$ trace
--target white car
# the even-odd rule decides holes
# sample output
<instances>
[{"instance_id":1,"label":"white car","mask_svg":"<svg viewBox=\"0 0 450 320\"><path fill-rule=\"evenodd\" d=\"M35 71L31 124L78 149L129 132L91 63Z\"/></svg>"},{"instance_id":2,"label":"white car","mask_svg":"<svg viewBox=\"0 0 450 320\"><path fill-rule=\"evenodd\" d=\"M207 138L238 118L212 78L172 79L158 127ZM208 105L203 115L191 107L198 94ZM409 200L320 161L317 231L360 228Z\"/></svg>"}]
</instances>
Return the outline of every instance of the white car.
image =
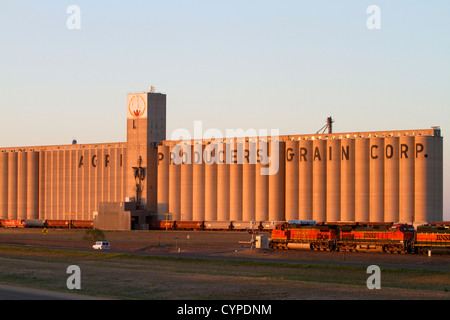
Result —
<instances>
[{"instance_id":1,"label":"white car","mask_svg":"<svg viewBox=\"0 0 450 320\"><path fill-rule=\"evenodd\" d=\"M110 249L110 245L109 242L105 241L98 241L93 245L93 249L100 249L98 250L106 249Z\"/></svg>"}]
</instances>

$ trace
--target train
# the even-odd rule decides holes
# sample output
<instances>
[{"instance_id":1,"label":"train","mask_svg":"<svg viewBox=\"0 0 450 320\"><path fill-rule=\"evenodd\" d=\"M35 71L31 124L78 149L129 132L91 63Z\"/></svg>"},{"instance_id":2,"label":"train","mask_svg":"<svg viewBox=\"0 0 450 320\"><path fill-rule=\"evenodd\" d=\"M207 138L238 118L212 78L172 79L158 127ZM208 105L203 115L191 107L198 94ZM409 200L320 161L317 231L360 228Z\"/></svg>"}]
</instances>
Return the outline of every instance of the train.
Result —
<instances>
[{"instance_id":1,"label":"train","mask_svg":"<svg viewBox=\"0 0 450 320\"><path fill-rule=\"evenodd\" d=\"M34 220L12 219L0 219L0 227L7 228L51 228L74 229L88 229L93 228L93 220Z\"/></svg>"},{"instance_id":2,"label":"train","mask_svg":"<svg viewBox=\"0 0 450 320\"><path fill-rule=\"evenodd\" d=\"M293 244L299 244L312 250L337 251L341 252L352 251L357 252L360 250L378 250L387 253L425 253L436 248L450 250L450 222L433 223L420 226L416 228L408 224L366 224L362 223L348 224L329 224L303 223L297 223L290 221L288 222L279 224L272 230L270 246L275 249L287 249Z\"/></svg>"},{"instance_id":3,"label":"train","mask_svg":"<svg viewBox=\"0 0 450 320\"><path fill-rule=\"evenodd\" d=\"M154 230L185 230L208 231L247 231L249 230L266 231L270 232L278 224L283 223L280 221L173 221L169 220L165 221L154 221L150 222L149 229Z\"/></svg>"}]
</instances>

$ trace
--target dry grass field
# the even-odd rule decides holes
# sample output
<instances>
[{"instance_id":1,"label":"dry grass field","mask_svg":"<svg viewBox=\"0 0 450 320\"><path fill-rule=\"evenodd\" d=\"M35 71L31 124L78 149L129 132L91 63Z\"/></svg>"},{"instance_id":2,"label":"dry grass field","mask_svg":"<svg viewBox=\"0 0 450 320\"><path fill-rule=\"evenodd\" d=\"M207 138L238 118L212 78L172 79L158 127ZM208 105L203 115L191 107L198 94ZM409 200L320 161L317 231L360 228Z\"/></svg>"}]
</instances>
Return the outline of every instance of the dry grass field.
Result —
<instances>
[{"instance_id":1,"label":"dry grass field","mask_svg":"<svg viewBox=\"0 0 450 320\"><path fill-rule=\"evenodd\" d=\"M430 257L414 255L391 255L379 253L360 253L314 252L306 250L275 251L271 250L250 250L247 245L238 242L251 240L249 234L241 232L138 231L126 232L105 232L106 237L111 243L112 249L106 253L91 250L92 241L82 240L85 230L51 230L45 235L36 229L1 229L0 234L0 283L67 292L66 281L69 276L66 272L68 265L78 265L81 270L81 287L80 294L118 299L145 299L168 300L178 299L197 300L201 299L214 300L313 300L414 299L450 299L450 254L434 254ZM369 290L366 285L368 265L380 265L381 271L381 290Z\"/></svg>"}]
</instances>

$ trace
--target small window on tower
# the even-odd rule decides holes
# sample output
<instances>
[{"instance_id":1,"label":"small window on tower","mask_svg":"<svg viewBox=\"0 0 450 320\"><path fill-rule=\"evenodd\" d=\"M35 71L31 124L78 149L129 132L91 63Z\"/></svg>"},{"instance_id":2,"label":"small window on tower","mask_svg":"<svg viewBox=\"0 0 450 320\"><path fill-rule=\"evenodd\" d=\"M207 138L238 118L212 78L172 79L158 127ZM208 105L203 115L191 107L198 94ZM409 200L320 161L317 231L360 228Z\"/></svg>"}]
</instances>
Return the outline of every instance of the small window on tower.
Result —
<instances>
[{"instance_id":1,"label":"small window on tower","mask_svg":"<svg viewBox=\"0 0 450 320\"><path fill-rule=\"evenodd\" d=\"M133 129L136 129L136 123L134 119L133 122Z\"/></svg>"}]
</instances>

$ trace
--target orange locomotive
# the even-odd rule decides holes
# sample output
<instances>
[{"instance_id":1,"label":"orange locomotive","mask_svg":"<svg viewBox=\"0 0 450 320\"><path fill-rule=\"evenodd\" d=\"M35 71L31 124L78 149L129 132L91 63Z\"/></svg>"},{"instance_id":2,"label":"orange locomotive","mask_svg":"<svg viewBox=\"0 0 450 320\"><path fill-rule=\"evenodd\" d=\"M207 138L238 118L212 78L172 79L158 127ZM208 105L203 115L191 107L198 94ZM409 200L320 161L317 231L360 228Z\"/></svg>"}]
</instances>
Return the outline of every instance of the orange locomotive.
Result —
<instances>
[{"instance_id":1,"label":"orange locomotive","mask_svg":"<svg viewBox=\"0 0 450 320\"><path fill-rule=\"evenodd\" d=\"M321 225L317 225L312 221L306 221L298 223L291 221L289 223L279 224L273 229L271 237L271 247L278 249L287 249L289 243L302 244L308 244L311 250L318 250L331 251L336 249L337 231L337 226Z\"/></svg>"},{"instance_id":2,"label":"orange locomotive","mask_svg":"<svg viewBox=\"0 0 450 320\"><path fill-rule=\"evenodd\" d=\"M419 253L425 253L433 249L450 249L450 222L441 222L443 223L438 223L420 226L418 227L414 243L414 252Z\"/></svg>"},{"instance_id":3,"label":"orange locomotive","mask_svg":"<svg viewBox=\"0 0 450 320\"><path fill-rule=\"evenodd\" d=\"M381 250L388 253L412 253L415 231L413 226L405 224L394 224L396 225L362 226L343 226L339 228L339 237L336 248L340 251L358 251L359 249L366 250Z\"/></svg>"},{"instance_id":4,"label":"orange locomotive","mask_svg":"<svg viewBox=\"0 0 450 320\"><path fill-rule=\"evenodd\" d=\"M415 231L412 226L404 224L371 226L351 225L308 225L292 223L279 224L272 232L271 239L271 247L287 249L289 243L294 243L309 244L310 249L314 250L347 251L352 251L376 249L382 250L389 253L407 253L412 252L414 243Z\"/></svg>"}]
</instances>

